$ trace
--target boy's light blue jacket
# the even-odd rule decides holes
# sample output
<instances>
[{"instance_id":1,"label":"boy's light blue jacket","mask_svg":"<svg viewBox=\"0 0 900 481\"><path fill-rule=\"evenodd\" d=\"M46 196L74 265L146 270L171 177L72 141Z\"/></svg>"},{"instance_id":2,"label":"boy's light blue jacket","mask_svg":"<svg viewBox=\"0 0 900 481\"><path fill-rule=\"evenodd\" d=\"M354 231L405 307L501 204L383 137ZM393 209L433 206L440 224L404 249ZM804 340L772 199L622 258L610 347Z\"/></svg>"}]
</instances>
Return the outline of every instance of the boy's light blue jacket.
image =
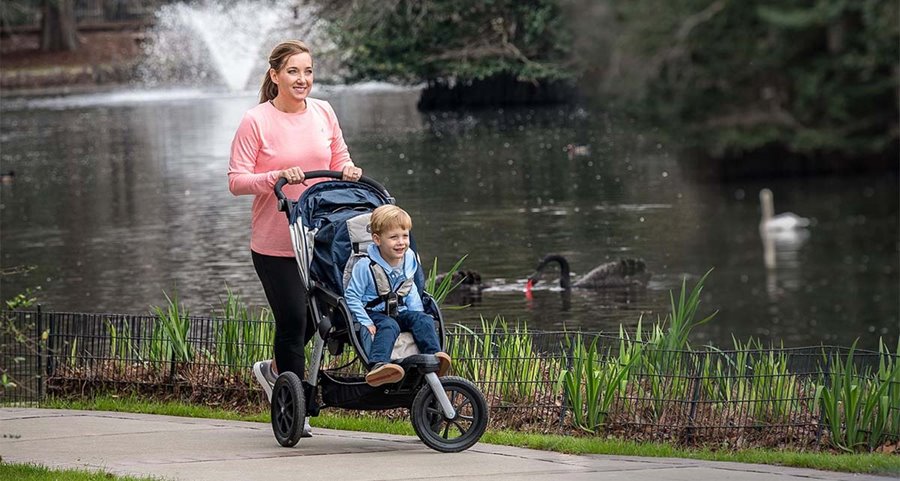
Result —
<instances>
[{"instance_id":1,"label":"boy's light blue jacket","mask_svg":"<svg viewBox=\"0 0 900 481\"><path fill-rule=\"evenodd\" d=\"M361 258L354 266L344 297L352 314L361 325L373 325L372 321L366 312L365 306L371 301L378 298L376 286L369 268L370 261ZM376 244L370 244L366 252L371 259L384 269L394 290L407 279L413 279L418 268L418 264L415 253L410 249L406 250L401 271L397 272L383 258ZM425 310L417 289L414 285L404 300L404 304L399 306L399 311L421 311ZM384 312L384 303L383 301L370 310Z\"/></svg>"}]
</instances>

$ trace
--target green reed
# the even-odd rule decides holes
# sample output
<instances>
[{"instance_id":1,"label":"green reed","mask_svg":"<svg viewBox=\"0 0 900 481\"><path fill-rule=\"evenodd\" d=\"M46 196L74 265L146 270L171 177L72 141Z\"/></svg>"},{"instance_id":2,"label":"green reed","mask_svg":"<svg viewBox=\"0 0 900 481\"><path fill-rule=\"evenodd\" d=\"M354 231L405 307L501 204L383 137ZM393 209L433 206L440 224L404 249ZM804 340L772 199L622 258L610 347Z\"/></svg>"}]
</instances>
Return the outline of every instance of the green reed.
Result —
<instances>
[{"instance_id":1,"label":"green reed","mask_svg":"<svg viewBox=\"0 0 900 481\"><path fill-rule=\"evenodd\" d=\"M188 339L190 327L190 321L187 309L178 302L177 294L174 299L164 292L167 302L167 307L151 306L151 312L155 315L156 319L151 337L150 348L150 362L165 362L172 361L177 363L194 361L194 350Z\"/></svg>"},{"instance_id":2,"label":"green reed","mask_svg":"<svg viewBox=\"0 0 900 481\"><path fill-rule=\"evenodd\" d=\"M707 323L713 319L718 310L701 319L697 318L701 293L705 282L712 270L708 270L689 291L684 278L678 298L670 291L670 311L663 320L655 323L649 330L645 342L640 319L632 342L620 328L620 357L624 348L626 355L634 359L633 377L639 378L642 382L635 384L635 389L650 402L650 415L654 421L659 421L672 404L671 399L690 399L695 376L705 376L701 369L699 357L691 351L689 340L690 333L696 327ZM641 343L643 347L636 347L634 343Z\"/></svg>"},{"instance_id":3,"label":"green reed","mask_svg":"<svg viewBox=\"0 0 900 481\"><path fill-rule=\"evenodd\" d=\"M879 341L879 365L877 377L881 382L889 385L886 389L887 403L887 408L889 412L889 421L887 427L888 437L895 442L900 441L900 370L898 366L897 356L900 356L900 338L898 338L898 342L896 350L892 354L883 339Z\"/></svg>"},{"instance_id":4,"label":"green reed","mask_svg":"<svg viewBox=\"0 0 900 481\"><path fill-rule=\"evenodd\" d=\"M690 349L689 336L692 330L698 326L708 323L716 316L718 310L703 319L696 319L700 303L700 297L705 281L712 271L710 268L697 282L688 293L685 278L683 280L679 296L677 302L672 291L669 291L671 311L660 325L656 328L650 342L664 351L681 351ZM668 325L665 334L661 333L662 327Z\"/></svg>"},{"instance_id":5,"label":"green reed","mask_svg":"<svg viewBox=\"0 0 900 481\"><path fill-rule=\"evenodd\" d=\"M252 366L254 362L271 358L274 341L274 326L270 310L263 308L254 316L244 301L226 285L226 298L221 300L220 321L216 326L215 353L209 353L219 366L223 373L228 375L249 376L248 366Z\"/></svg>"},{"instance_id":6,"label":"green reed","mask_svg":"<svg viewBox=\"0 0 900 481\"><path fill-rule=\"evenodd\" d=\"M890 356L881 351L879 370L873 373L870 368L858 369L854 358L856 343L855 341L845 358L838 353L829 356L825 355L824 361L831 366L827 379L823 376L816 389L815 402L821 409L830 435L830 442L836 447L845 451L872 450L879 446L892 434L896 438L896 434L888 431L894 422L891 418L895 416L900 406L891 391L900 377L900 364L887 360Z\"/></svg>"},{"instance_id":7,"label":"green reed","mask_svg":"<svg viewBox=\"0 0 900 481\"><path fill-rule=\"evenodd\" d=\"M477 383L490 383L498 386L500 396L504 401L513 402L534 399L546 371L560 364L544 358L535 350L532 342L533 336L526 324L511 325L499 316L489 321L481 317L481 328L478 332L465 326L455 325L451 332L451 341L448 347L448 352L454 359L454 374L465 377Z\"/></svg>"},{"instance_id":8,"label":"green reed","mask_svg":"<svg viewBox=\"0 0 900 481\"><path fill-rule=\"evenodd\" d=\"M763 351L761 344L757 341L756 348L759 354L753 361L751 368L750 388L749 389L752 406L751 412L757 422L778 423L785 423L790 419L791 415L799 410L799 403L798 399L800 391L798 377L788 371L788 354L783 350L770 349Z\"/></svg>"},{"instance_id":9,"label":"green reed","mask_svg":"<svg viewBox=\"0 0 900 481\"><path fill-rule=\"evenodd\" d=\"M720 408L724 404L733 404L744 399L748 393L748 384L745 380L749 377L750 367L750 343L744 345L732 335L732 340L734 347L734 353L726 353L710 345L709 349L716 354L714 365L711 357L707 357L704 371L708 374L704 377L703 387L705 395L711 400L720 402Z\"/></svg>"},{"instance_id":10,"label":"green reed","mask_svg":"<svg viewBox=\"0 0 900 481\"><path fill-rule=\"evenodd\" d=\"M77 369L78 365L79 356L77 347L78 343L78 339L74 338L72 341L70 350L66 359L65 365L73 371Z\"/></svg>"},{"instance_id":11,"label":"green reed","mask_svg":"<svg viewBox=\"0 0 900 481\"><path fill-rule=\"evenodd\" d=\"M453 275L458 272L467 255L464 255L456 262L444 276L440 283L435 282L439 274L437 257L434 258L433 264L426 277L425 286L424 290L430 294L439 307L449 294L463 283L463 279L453 284Z\"/></svg>"},{"instance_id":12,"label":"green reed","mask_svg":"<svg viewBox=\"0 0 900 481\"><path fill-rule=\"evenodd\" d=\"M109 356L113 361L114 365L121 373L125 371L127 365L130 359L134 357L136 352L129 322L124 322L120 333L115 324L108 319L104 319L106 324L110 339L109 350Z\"/></svg>"},{"instance_id":13,"label":"green reed","mask_svg":"<svg viewBox=\"0 0 900 481\"><path fill-rule=\"evenodd\" d=\"M568 369L561 371L556 388L563 394L567 407L572 414L572 423L575 427L591 433L598 433L603 426L610 412L610 407L620 394L626 390L631 364L620 364L607 350L606 354L601 356L598 351L599 337L595 337L589 346L585 345L582 334L578 333L572 338L566 337L567 349L571 356Z\"/></svg>"},{"instance_id":14,"label":"green reed","mask_svg":"<svg viewBox=\"0 0 900 481\"><path fill-rule=\"evenodd\" d=\"M734 360L721 351L711 348L717 357L715 367L708 361L704 368L704 391L711 399L733 405L747 404L746 414L759 423L785 423L801 408L800 397L803 391L801 380L789 370L789 354L782 348L764 348L759 340L750 339L745 344L733 338L734 348Z\"/></svg>"},{"instance_id":15,"label":"green reed","mask_svg":"<svg viewBox=\"0 0 900 481\"><path fill-rule=\"evenodd\" d=\"M497 338L497 361L496 369L498 374L497 379L506 381L501 385L500 393L503 398L516 401L533 399L536 390L542 379L542 373L539 356L535 352L532 341L533 336L528 331L527 323L523 323L521 329L518 324L511 328L505 321L500 320L499 325L502 335Z\"/></svg>"}]
</instances>

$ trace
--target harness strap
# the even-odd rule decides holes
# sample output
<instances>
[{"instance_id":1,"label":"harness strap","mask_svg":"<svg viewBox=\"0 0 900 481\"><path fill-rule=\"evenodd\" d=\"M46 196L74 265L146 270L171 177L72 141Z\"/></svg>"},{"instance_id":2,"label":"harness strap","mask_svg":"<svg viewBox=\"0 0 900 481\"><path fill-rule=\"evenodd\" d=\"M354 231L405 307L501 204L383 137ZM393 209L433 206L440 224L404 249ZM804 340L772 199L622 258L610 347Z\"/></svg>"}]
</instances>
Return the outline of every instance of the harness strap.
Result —
<instances>
[{"instance_id":1,"label":"harness strap","mask_svg":"<svg viewBox=\"0 0 900 481\"><path fill-rule=\"evenodd\" d=\"M390 280L385 269L370 259L369 267L375 284L378 297L366 304L366 309L372 309L383 302L385 306L384 312L389 316L396 316L399 306L405 304L404 300L411 290L414 280L410 278L403 281L395 290L391 288Z\"/></svg>"}]
</instances>

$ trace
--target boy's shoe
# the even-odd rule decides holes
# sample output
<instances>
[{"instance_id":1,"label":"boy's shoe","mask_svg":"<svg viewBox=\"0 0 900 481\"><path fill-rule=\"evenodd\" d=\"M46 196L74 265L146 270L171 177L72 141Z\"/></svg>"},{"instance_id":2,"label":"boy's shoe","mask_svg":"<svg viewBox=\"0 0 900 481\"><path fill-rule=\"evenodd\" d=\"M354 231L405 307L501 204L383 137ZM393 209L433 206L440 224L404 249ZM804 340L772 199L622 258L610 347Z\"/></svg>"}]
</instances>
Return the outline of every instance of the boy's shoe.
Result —
<instances>
[{"instance_id":1,"label":"boy's shoe","mask_svg":"<svg viewBox=\"0 0 900 481\"><path fill-rule=\"evenodd\" d=\"M277 376L272 370L271 366L272 362L271 359L254 363L253 368L253 372L256 378L261 385L270 403L272 398L273 389Z\"/></svg>"},{"instance_id":2,"label":"boy's shoe","mask_svg":"<svg viewBox=\"0 0 900 481\"><path fill-rule=\"evenodd\" d=\"M438 352L433 355L439 360L440 365L438 372L438 377L444 377L449 371L452 364L451 357L447 354L443 352Z\"/></svg>"},{"instance_id":3,"label":"boy's shoe","mask_svg":"<svg viewBox=\"0 0 900 481\"><path fill-rule=\"evenodd\" d=\"M309 417L306 417L304 421L304 425L303 429L301 433L301 438L308 438L312 437L312 431L311 427L309 423Z\"/></svg>"},{"instance_id":4,"label":"boy's shoe","mask_svg":"<svg viewBox=\"0 0 900 481\"><path fill-rule=\"evenodd\" d=\"M395 383L402 380L405 374L404 369L399 365L391 363L378 363L372 368L366 376L365 380L368 385L375 387L385 384Z\"/></svg>"}]
</instances>

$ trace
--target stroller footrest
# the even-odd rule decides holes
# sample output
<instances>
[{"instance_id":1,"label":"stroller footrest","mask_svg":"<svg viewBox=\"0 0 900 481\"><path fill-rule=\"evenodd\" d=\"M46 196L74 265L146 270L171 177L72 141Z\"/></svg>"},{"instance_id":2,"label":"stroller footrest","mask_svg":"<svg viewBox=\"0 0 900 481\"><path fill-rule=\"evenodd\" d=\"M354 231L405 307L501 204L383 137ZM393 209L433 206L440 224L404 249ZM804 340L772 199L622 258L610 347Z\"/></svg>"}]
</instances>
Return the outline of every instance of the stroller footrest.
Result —
<instances>
[{"instance_id":1,"label":"stroller footrest","mask_svg":"<svg viewBox=\"0 0 900 481\"><path fill-rule=\"evenodd\" d=\"M400 365L405 371L409 371L414 368L423 374L439 371L440 363L438 359L433 354L414 354L393 362Z\"/></svg>"}]
</instances>

